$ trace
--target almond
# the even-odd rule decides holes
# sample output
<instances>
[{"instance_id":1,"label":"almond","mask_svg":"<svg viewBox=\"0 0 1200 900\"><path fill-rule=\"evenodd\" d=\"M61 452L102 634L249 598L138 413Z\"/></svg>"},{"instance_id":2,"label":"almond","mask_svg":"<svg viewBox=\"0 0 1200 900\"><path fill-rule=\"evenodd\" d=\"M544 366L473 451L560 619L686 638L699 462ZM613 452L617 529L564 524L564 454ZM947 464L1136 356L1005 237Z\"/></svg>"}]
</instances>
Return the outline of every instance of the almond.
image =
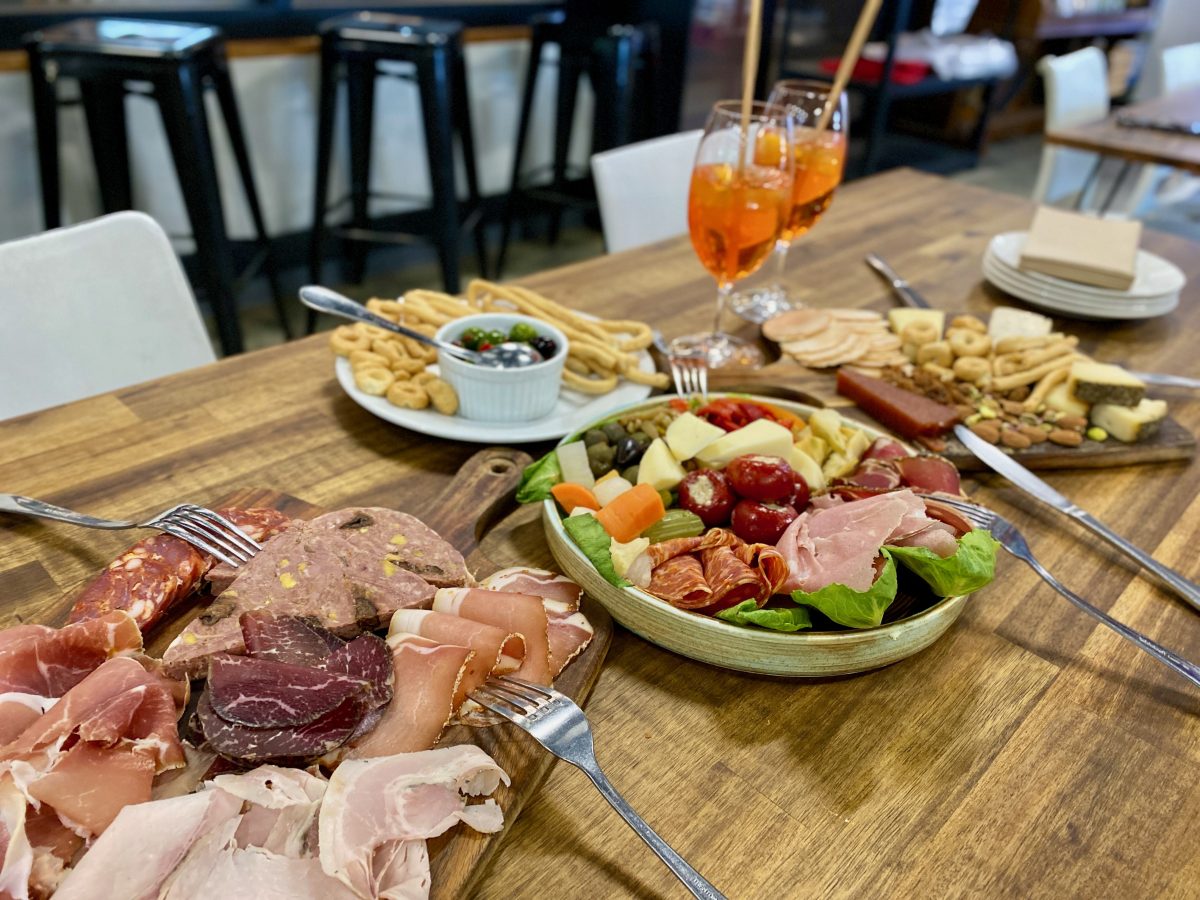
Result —
<instances>
[{"instance_id":1,"label":"almond","mask_svg":"<svg viewBox=\"0 0 1200 900\"><path fill-rule=\"evenodd\" d=\"M1048 439L1054 443L1062 446L1077 447L1082 444L1084 437L1081 432L1062 428L1057 428L1048 433Z\"/></svg>"}]
</instances>

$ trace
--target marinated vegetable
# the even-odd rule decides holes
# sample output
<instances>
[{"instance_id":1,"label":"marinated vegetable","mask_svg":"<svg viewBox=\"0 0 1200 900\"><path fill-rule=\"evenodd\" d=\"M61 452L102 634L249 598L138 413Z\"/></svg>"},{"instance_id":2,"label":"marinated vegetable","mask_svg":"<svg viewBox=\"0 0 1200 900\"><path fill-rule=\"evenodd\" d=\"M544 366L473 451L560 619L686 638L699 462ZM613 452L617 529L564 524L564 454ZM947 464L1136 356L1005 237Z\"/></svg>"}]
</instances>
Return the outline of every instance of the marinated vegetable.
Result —
<instances>
[{"instance_id":1,"label":"marinated vegetable","mask_svg":"<svg viewBox=\"0 0 1200 900\"><path fill-rule=\"evenodd\" d=\"M795 492L794 480L795 473L785 460L779 457L748 454L732 459L726 467L725 472L734 490L742 497L768 503L787 502Z\"/></svg>"},{"instance_id":2,"label":"marinated vegetable","mask_svg":"<svg viewBox=\"0 0 1200 900\"><path fill-rule=\"evenodd\" d=\"M684 509L672 509L666 511L662 519L644 531L642 535L652 543L656 543L666 540L684 537L693 537L702 534L705 529L705 525L697 515Z\"/></svg>"},{"instance_id":3,"label":"marinated vegetable","mask_svg":"<svg viewBox=\"0 0 1200 900\"><path fill-rule=\"evenodd\" d=\"M714 527L722 525L728 522L736 501L727 476L719 470L698 470L688 474L679 485L679 504L681 508L695 515L705 526Z\"/></svg>"},{"instance_id":4,"label":"marinated vegetable","mask_svg":"<svg viewBox=\"0 0 1200 900\"><path fill-rule=\"evenodd\" d=\"M738 502L734 508L731 517L731 528L736 535L748 543L775 544L798 514L794 507L786 505L762 503L754 500L745 499Z\"/></svg>"}]
</instances>

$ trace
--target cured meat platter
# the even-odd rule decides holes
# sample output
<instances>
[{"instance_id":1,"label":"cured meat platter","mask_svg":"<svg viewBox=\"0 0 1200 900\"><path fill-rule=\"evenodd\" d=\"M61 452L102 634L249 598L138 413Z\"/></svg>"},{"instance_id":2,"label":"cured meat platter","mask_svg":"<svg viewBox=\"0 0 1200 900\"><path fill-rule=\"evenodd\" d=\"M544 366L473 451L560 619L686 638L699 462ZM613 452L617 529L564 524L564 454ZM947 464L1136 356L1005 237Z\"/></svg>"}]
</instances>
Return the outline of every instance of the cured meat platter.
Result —
<instances>
[{"instance_id":1,"label":"cured meat platter","mask_svg":"<svg viewBox=\"0 0 1200 900\"><path fill-rule=\"evenodd\" d=\"M462 553L471 572L481 578L501 568L485 555L479 544L513 512L512 495L529 456L516 450L494 448L478 452L460 470L453 481L434 502L420 512L422 519ZM515 726L504 723L485 728L453 726L444 733L438 745L473 744L487 752L511 777L511 787L501 786L494 796L504 812L505 825L513 823L544 777L555 759ZM503 831L488 835L468 828L456 828L429 842L432 881L431 896L449 898L469 895L505 836ZM555 687L582 705L595 683L612 637L612 621L602 606L585 596L581 606L595 630L591 644L556 678ZM37 578L31 581L12 571L3 574L9 615L19 621L61 625L76 593L71 591L56 605L47 604L47 594L55 589ZM255 507L276 509L294 518L309 519L327 511L299 498L271 490L246 488L222 498L191 498L215 507ZM158 625L146 650L157 657L192 620L202 615L212 599L201 594L198 602L188 603Z\"/></svg>"}]
</instances>

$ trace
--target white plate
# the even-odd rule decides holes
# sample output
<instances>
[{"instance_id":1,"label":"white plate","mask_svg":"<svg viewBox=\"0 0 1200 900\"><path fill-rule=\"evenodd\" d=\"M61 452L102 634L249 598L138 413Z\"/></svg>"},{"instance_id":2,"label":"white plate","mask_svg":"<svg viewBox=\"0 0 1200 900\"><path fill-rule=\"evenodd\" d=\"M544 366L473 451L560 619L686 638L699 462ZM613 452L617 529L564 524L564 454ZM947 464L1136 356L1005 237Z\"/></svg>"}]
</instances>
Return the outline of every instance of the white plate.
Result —
<instances>
[{"instance_id":1,"label":"white plate","mask_svg":"<svg viewBox=\"0 0 1200 900\"><path fill-rule=\"evenodd\" d=\"M1076 297L1042 285L1036 285L1017 279L994 263L990 258L984 258L983 273L986 279L1002 290L1041 308L1070 316L1111 320L1125 320L1151 318L1171 313L1178 305L1180 295L1174 294L1150 300L1098 301Z\"/></svg>"},{"instance_id":2,"label":"white plate","mask_svg":"<svg viewBox=\"0 0 1200 900\"><path fill-rule=\"evenodd\" d=\"M1186 276L1177 266L1161 257L1143 250L1138 251L1135 266L1135 281L1127 291L1118 291L1074 282L1041 273L1020 271L1019 260L1028 232L1010 232L997 235L991 241L988 249L1003 267L1040 284L1067 290L1074 294L1084 295L1099 299L1122 301L1130 299L1150 299L1170 294L1177 294L1186 285Z\"/></svg>"},{"instance_id":3,"label":"white plate","mask_svg":"<svg viewBox=\"0 0 1200 900\"><path fill-rule=\"evenodd\" d=\"M916 653L935 642L965 610L966 596L944 598L917 614L874 628L844 631L783 633L757 628L740 626L709 616L679 609L634 587L617 588L604 579L566 533L553 500L544 500L542 519L550 551L565 574L583 586L588 595L599 601L620 624L647 640L680 655L733 670L789 677L822 677L863 672L889 665ZM808 417L815 408L774 398L760 398L766 403ZM887 434L884 430L847 419L846 423L875 437ZM624 410L614 410L602 419L648 405L649 401Z\"/></svg>"},{"instance_id":4,"label":"white plate","mask_svg":"<svg viewBox=\"0 0 1200 900\"><path fill-rule=\"evenodd\" d=\"M561 391L556 406L548 416L529 422L487 422L440 414L432 409L414 410L394 406L382 397L367 395L356 387L348 358L337 357L335 366L336 376L342 388L360 406L386 421L430 436L476 443L499 443L516 444L558 439L605 415L606 411L645 399L651 392L651 387L622 380L616 389L604 395L588 395L565 388ZM645 350L638 354L640 370L647 373L655 372L654 360ZM437 365L431 365L427 370L437 372Z\"/></svg>"}]
</instances>

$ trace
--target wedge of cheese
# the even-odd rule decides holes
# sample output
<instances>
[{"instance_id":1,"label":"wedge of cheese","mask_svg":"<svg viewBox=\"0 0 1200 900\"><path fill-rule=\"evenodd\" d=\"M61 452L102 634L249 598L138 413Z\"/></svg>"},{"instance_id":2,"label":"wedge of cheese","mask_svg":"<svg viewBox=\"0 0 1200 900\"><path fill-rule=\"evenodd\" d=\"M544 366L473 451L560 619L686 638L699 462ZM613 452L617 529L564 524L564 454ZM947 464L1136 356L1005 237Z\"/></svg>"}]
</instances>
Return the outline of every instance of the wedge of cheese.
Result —
<instances>
[{"instance_id":1,"label":"wedge of cheese","mask_svg":"<svg viewBox=\"0 0 1200 900\"><path fill-rule=\"evenodd\" d=\"M685 412L674 419L665 431L665 441L675 458L681 462L691 459L701 450L726 434L725 430L696 416L690 412Z\"/></svg>"},{"instance_id":2,"label":"wedge of cheese","mask_svg":"<svg viewBox=\"0 0 1200 900\"><path fill-rule=\"evenodd\" d=\"M1053 323L1051 319L1036 313L1011 307L1001 307L992 311L989 321L988 333L994 343L1006 337L1040 337L1050 333Z\"/></svg>"},{"instance_id":3,"label":"wedge of cheese","mask_svg":"<svg viewBox=\"0 0 1200 900\"><path fill-rule=\"evenodd\" d=\"M1119 366L1088 361L1072 363L1067 383L1069 392L1076 400L1087 403L1110 404L1129 407L1137 406L1145 394L1145 384Z\"/></svg>"},{"instance_id":4,"label":"wedge of cheese","mask_svg":"<svg viewBox=\"0 0 1200 900\"><path fill-rule=\"evenodd\" d=\"M698 461L711 468L722 468L735 457L747 454L754 454L787 458L794 447L792 433L788 428L768 419L758 419L735 431L727 433L698 452L695 457Z\"/></svg>"},{"instance_id":5,"label":"wedge of cheese","mask_svg":"<svg viewBox=\"0 0 1200 900\"><path fill-rule=\"evenodd\" d=\"M1067 415L1087 417L1090 405L1071 396L1067 382L1061 382L1049 391L1045 398L1045 403L1048 408Z\"/></svg>"},{"instance_id":6,"label":"wedge of cheese","mask_svg":"<svg viewBox=\"0 0 1200 900\"><path fill-rule=\"evenodd\" d=\"M650 484L656 491L669 490L675 487L682 481L686 474L681 464L674 456L662 438L656 438L646 450L638 468L638 484Z\"/></svg>"},{"instance_id":7,"label":"wedge of cheese","mask_svg":"<svg viewBox=\"0 0 1200 900\"><path fill-rule=\"evenodd\" d=\"M1107 431L1111 437L1124 442L1134 442L1148 438L1156 432L1167 413L1167 403L1162 400L1144 399L1133 407L1102 403L1093 405L1091 409L1091 423Z\"/></svg>"}]
</instances>

